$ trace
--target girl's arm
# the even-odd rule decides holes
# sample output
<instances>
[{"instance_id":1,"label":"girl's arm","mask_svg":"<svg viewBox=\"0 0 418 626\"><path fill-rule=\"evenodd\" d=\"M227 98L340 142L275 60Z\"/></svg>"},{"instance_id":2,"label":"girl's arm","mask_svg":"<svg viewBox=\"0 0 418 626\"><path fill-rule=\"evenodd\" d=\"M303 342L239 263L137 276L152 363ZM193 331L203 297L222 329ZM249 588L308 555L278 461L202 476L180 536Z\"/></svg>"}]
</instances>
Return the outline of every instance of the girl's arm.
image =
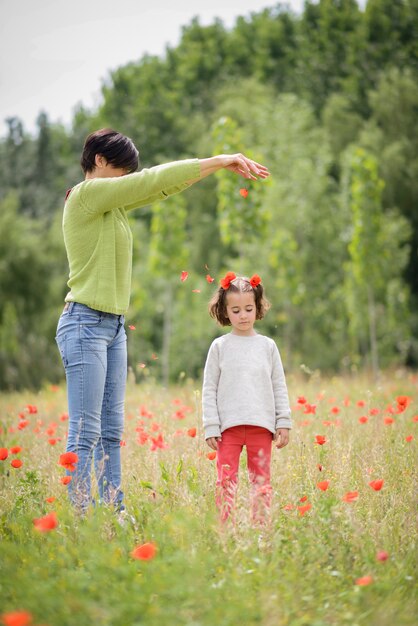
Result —
<instances>
[{"instance_id":1,"label":"girl's arm","mask_svg":"<svg viewBox=\"0 0 418 626\"><path fill-rule=\"evenodd\" d=\"M275 425L276 431L279 429L292 429L291 413L284 371L278 348L274 341L273 342L272 382L275 401L276 421Z\"/></svg>"},{"instance_id":2,"label":"girl's arm","mask_svg":"<svg viewBox=\"0 0 418 626\"><path fill-rule=\"evenodd\" d=\"M203 424L205 432L205 438L210 445L209 440L217 439L221 437L221 427L217 404L217 394L220 375L219 358L218 347L216 343L212 343L207 358L204 370L202 395L203 417ZM216 450L215 442L212 443L215 445L209 446Z\"/></svg>"}]
</instances>

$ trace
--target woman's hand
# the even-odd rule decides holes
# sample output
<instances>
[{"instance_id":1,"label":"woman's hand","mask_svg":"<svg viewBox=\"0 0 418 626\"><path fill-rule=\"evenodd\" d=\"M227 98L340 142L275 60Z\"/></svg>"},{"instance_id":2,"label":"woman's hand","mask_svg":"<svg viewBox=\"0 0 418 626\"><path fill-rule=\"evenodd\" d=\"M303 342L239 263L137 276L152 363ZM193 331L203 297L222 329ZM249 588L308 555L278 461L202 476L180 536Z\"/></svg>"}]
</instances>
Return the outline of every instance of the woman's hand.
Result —
<instances>
[{"instance_id":1,"label":"woman's hand","mask_svg":"<svg viewBox=\"0 0 418 626\"><path fill-rule=\"evenodd\" d=\"M270 175L268 168L250 159L241 153L231 155L220 155L204 159L199 159L201 171L200 179L204 178L212 174L221 169L226 169L247 179L253 180L264 179ZM197 179L189 182L190 183L197 182Z\"/></svg>"},{"instance_id":2,"label":"woman's hand","mask_svg":"<svg viewBox=\"0 0 418 626\"><path fill-rule=\"evenodd\" d=\"M218 441L220 441L223 439L220 437L211 437L207 439L206 438L206 442L209 447L216 451L218 447Z\"/></svg>"},{"instance_id":3,"label":"woman's hand","mask_svg":"<svg viewBox=\"0 0 418 626\"><path fill-rule=\"evenodd\" d=\"M223 168L227 169L247 179L256 180L259 178L266 179L270 174L268 168L256 162L242 154L238 153L233 155L221 155L220 157L223 162Z\"/></svg>"}]
</instances>

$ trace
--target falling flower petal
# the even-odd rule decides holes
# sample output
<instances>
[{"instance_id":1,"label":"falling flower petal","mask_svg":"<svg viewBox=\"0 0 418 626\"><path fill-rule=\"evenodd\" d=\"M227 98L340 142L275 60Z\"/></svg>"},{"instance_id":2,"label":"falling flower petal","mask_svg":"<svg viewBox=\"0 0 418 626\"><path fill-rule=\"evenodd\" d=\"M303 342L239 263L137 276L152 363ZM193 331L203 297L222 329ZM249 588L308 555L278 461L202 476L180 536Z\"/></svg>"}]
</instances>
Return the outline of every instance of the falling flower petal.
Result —
<instances>
[{"instance_id":1,"label":"falling flower petal","mask_svg":"<svg viewBox=\"0 0 418 626\"><path fill-rule=\"evenodd\" d=\"M188 277L188 272L186 271L182 271L181 276L180 278L182 282L186 281Z\"/></svg>"},{"instance_id":2,"label":"falling flower petal","mask_svg":"<svg viewBox=\"0 0 418 626\"><path fill-rule=\"evenodd\" d=\"M30 626L32 623L32 614L27 611L22 611L18 610L20 611L15 611L3 613L0 618L4 626Z\"/></svg>"},{"instance_id":3,"label":"falling flower petal","mask_svg":"<svg viewBox=\"0 0 418 626\"><path fill-rule=\"evenodd\" d=\"M136 330L136 326L134 325L129 325L128 328L133 331L134 330Z\"/></svg>"},{"instance_id":4,"label":"falling flower petal","mask_svg":"<svg viewBox=\"0 0 418 626\"><path fill-rule=\"evenodd\" d=\"M197 289L193 289L192 292L195 293L201 293L201 290Z\"/></svg>"},{"instance_id":5,"label":"falling flower petal","mask_svg":"<svg viewBox=\"0 0 418 626\"><path fill-rule=\"evenodd\" d=\"M239 192L240 194L243 198L247 198L248 194L248 190L245 188L241 188Z\"/></svg>"},{"instance_id":6,"label":"falling flower petal","mask_svg":"<svg viewBox=\"0 0 418 626\"><path fill-rule=\"evenodd\" d=\"M214 282L215 279L208 274L206 276L206 280L209 284L210 283Z\"/></svg>"}]
</instances>

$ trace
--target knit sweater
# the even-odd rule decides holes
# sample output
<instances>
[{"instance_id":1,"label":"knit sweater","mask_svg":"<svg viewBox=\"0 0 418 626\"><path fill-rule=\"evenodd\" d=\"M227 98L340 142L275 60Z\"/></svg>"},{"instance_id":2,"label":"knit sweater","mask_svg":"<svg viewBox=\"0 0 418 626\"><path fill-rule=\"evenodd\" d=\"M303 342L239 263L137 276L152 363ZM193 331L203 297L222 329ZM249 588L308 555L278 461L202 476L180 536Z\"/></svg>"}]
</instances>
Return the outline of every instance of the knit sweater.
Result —
<instances>
[{"instance_id":1,"label":"knit sweater","mask_svg":"<svg viewBox=\"0 0 418 626\"><path fill-rule=\"evenodd\" d=\"M144 206L158 200L163 200L168 196L186 189L192 181L200 178L200 164L198 159L191 159L161 165L121 177L88 179L80 183L71 190L65 203L63 219L63 233L69 265L69 276L68 285L70 290L64 300L78 302L101 311L120 315L126 313L129 305L131 285L132 257L132 236L127 217L127 211Z\"/></svg>"},{"instance_id":2,"label":"knit sweater","mask_svg":"<svg viewBox=\"0 0 418 626\"><path fill-rule=\"evenodd\" d=\"M279 428L291 428L292 424L285 376L278 348L272 339L263 335L241 336L229 333L214 340L209 349L204 371L202 399L203 405L203 423L205 431L205 438L220 436L225 429L240 425L254 425L266 428L273 433Z\"/></svg>"}]
</instances>

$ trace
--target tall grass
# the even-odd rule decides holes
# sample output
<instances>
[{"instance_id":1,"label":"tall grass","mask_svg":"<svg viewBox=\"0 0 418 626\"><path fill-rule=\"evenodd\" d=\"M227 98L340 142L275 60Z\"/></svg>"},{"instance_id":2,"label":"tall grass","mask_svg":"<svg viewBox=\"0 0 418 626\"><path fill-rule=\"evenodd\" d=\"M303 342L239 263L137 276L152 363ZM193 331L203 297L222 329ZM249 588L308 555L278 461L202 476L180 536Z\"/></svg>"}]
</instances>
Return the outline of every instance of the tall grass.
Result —
<instances>
[{"instance_id":1,"label":"tall grass","mask_svg":"<svg viewBox=\"0 0 418 626\"><path fill-rule=\"evenodd\" d=\"M9 450L8 458L0 463L0 583L1 613L18 610L30 611L34 625L65 626L254 626L340 626L399 626L416 624L416 480L417 376L403 372L386 373L379 383L371 383L366 377L300 380L288 379L294 422L290 446L280 451L274 450L272 465L273 500L270 523L262 527L253 526L248 508L249 490L243 454L235 524L219 525L214 502L216 463L208 459L201 427L199 384L191 382L166 390L150 382L128 388L124 442L122 451L126 505L135 522L121 526L112 510L97 506L84 518L77 517L69 507L58 458L65 448L65 388L49 388L36 395L26 394L5 395L0 399L1 446ZM55 510L59 526L42 534L34 528L33 519ZM157 556L148 562L132 558L133 547L152 541L157 547ZM168 447L152 450L152 439L161 434ZM381 491L373 490L369 483L376 478L385 480ZM358 498L350 503L343 501L345 493L358 491ZM411 398L403 408L395 399L401 395ZM329 480L329 489L321 492L316 483ZM18 457L24 464L14 470L9 462ZM315 444L315 435L324 435L326 444ZM389 558L380 561L376 555L384 550ZM22 446L20 453L10 454L12 446ZM357 580L367 576L368 585L358 585ZM196 426L196 438L186 432ZM316 405L315 413L308 413L309 405ZM300 506L313 505L304 514Z\"/></svg>"}]
</instances>

